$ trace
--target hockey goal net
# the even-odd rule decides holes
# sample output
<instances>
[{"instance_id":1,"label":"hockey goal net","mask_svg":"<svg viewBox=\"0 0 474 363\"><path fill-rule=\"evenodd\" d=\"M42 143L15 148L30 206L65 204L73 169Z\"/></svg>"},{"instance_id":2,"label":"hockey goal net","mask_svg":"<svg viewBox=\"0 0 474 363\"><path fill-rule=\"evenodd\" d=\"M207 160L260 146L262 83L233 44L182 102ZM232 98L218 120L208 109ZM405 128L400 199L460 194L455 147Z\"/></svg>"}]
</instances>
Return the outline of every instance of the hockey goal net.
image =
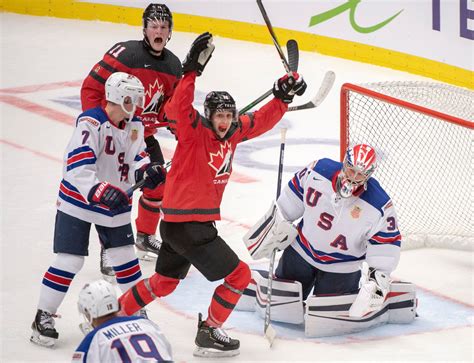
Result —
<instances>
[{"instance_id":1,"label":"hockey goal net","mask_svg":"<svg viewBox=\"0 0 474 363\"><path fill-rule=\"evenodd\" d=\"M366 143L373 146L377 152L379 166L374 175L391 197L398 213L400 230L403 236L402 248L429 247L440 247L472 250L474 245L473 220L474 210L473 206L474 190L473 160L474 92L448 85L423 82L387 82L360 85L344 84L341 90L341 160L347 147L359 143Z\"/></svg>"}]
</instances>

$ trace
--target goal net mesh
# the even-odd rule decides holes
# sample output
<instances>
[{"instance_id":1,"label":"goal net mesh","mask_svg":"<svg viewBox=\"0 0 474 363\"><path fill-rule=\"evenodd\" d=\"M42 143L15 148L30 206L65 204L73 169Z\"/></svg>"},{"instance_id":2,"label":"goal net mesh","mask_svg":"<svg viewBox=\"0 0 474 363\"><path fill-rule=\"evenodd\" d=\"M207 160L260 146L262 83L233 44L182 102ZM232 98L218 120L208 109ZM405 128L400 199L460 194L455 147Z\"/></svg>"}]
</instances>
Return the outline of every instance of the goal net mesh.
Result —
<instances>
[{"instance_id":1,"label":"goal net mesh","mask_svg":"<svg viewBox=\"0 0 474 363\"><path fill-rule=\"evenodd\" d=\"M473 231L473 201L474 197L473 150L474 92L456 87L440 84L420 82L386 82L358 85L344 84L341 94L341 154L350 144L367 143L376 149L378 157L378 168L374 175L391 197L396 208L399 219L399 227L404 239L402 243L404 248L431 246L465 249L472 249L474 244Z\"/></svg>"}]
</instances>

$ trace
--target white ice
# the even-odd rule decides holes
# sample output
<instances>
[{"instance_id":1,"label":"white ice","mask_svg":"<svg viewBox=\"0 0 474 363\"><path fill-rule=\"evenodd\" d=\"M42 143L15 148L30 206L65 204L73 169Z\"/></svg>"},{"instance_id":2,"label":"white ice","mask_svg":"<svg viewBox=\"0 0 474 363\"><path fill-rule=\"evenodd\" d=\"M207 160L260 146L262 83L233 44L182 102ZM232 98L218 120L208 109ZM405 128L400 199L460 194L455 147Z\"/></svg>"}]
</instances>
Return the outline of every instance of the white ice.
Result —
<instances>
[{"instance_id":1,"label":"white ice","mask_svg":"<svg viewBox=\"0 0 474 363\"><path fill-rule=\"evenodd\" d=\"M1 13L1 83L0 87L1 127L1 195L0 362L51 362L68 361L82 337L77 326L81 321L76 308L77 293L85 282L100 278L96 232L91 233L90 254L81 273L76 277L59 311L62 317L56 321L60 339L55 350L42 348L29 343L30 326L35 313L42 276L53 260L52 243L56 199L61 173L62 154L71 134L71 125L78 113L78 97L80 82L108 48L118 41L141 38L141 28L132 26ZM338 339L306 339L298 332L285 332L282 327L275 326L280 336L270 350L261 333L262 321L256 316L235 312L229 321L229 334L241 340L241 355L228 361L282 361L473 361L473 252L434 249L402 251L401 263L393 274L398 278L415 283L420 291L419 318L412 325L389 325ZM222 236L246 262L252 262L240 239L247 227L260 217L275 196L279 131L281 125L289 126L284 181L290 178L292 171L320 157L338 158L339 122L339 89L343 82L357 83L394 80L427 80L406 73L306 52L300 54L300 70L309 86L301 102L309 100L315 93L325 71L334 70L337 75L336 83L328 98L318 109L289 113L275 129L252 142L238 147L234 167L234 181L228 185L222 207L224 220L218 226ZM274 80L284 72L274 46L231 40L216 36L216 50L202 77L198 79L196 104L201 107L203 95L211 90L228 90L242 107L270 88ZM198 309L204 313L213 289L194 270L170 298L149 304L149 317L159 324L171 342L176 362L204 361L192 357ZM174 32L169 48L183 59L196 34ZM175 142L165 131L158 134L169 159ZM142 263L144 275L152 275L154 268L152 263ZM246 177L255 180L250 183L241 183Z\"/></svg>"}]
</instances>

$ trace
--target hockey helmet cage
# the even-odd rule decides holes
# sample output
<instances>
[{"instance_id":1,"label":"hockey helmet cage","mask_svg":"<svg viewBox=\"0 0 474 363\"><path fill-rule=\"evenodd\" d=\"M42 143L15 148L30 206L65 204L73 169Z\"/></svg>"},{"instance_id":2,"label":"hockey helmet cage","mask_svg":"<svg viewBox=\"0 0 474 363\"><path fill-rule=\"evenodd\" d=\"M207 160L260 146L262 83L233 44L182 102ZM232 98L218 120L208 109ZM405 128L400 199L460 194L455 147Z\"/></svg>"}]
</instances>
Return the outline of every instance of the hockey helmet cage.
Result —
<instances>
[{"instance_id":1,"label":"hockey helmet cage","mask_svg":"<svg viewBox=\"0 0 474 363\"><path fill-rule=\"evenodd\" d=\"M137 77L123 72L115 72L109 76L105 84L106 101L121 105L122 109L132 118L135 112L137 107L144 108L144 97L145 97L143 84ZM133 107L131 111L127 111L123 105L127 101L132 103Z\"/></svg>"},{"instance_id":2,"label":"hockey helmet cage","mask_svg":"<svg viewBox=\"0 0 474 363\"><path fill-rule=\"evenodd\" d=\"M341 196L346 197L352 196L356 190L360 189L361 185L365 189L368 180L376 169L376 154L374 148L366 144L359 144L348 148L345 155L343 163L342 171L338 177L337 186L338 191Z\"/></svg>"},{"instance_id":3,"label":"hockey helmet cage","mask_svg":"<svg viewBox=\"0 0 474 363\"><path fill-rule=\"evenodd\" d=\"M119 311L119 303L113 286L108 282L104 280L98 280L91 283L87 283L82 289L79 294L78 303L78 310L90 323L94 319L108 315L115 312Z\"/></svg>"},{"instance_id":4,"label":"hockey helmet cage","mask_svg":"<svg viewBox=\"0 0 474 363\"><path fill-rule=\"evenodd\" d=\"M170 31L172 30L173 24L172 14L169 8L164 4L152 4L154 3L148 5L146 9L144 10L142 18L143 22L143 28L147 27L149 21L157 21L155 20L164 21L168 21L169 25Z\"/></svg>"},{"instance_id":5,"label":"hockey helmet cage","mask_svg":"<svg viewBox=\"0 0 474 363\"><path fill-rule=\"evenodd\" d=\"M237 122L237 113L236 104L232 96L228 92L224 91L211 91L206 97L204 104L205 117L210 120L215 111L229 111L233 113L233 122Z\"/></svg>"}]
</instances>

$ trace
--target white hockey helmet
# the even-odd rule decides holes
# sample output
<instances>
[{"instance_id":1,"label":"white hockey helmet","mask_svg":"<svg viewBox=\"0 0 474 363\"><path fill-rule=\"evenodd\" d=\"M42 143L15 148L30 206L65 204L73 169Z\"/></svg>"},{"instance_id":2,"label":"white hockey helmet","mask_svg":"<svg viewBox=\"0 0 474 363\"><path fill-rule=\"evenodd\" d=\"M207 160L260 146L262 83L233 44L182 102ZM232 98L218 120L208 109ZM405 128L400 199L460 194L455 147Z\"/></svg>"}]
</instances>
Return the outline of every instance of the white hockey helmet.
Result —
<instances>
[{"instance_id":1,"label":"white hockey helmet","mask_svg":"<svg viewBox=\"0 0 474 363\"><path fill-rule=\"evenodd\" d=\"M86 284L79 293L78 304L78 309L81 314L83 314L87 321L92 322L93 319L97 318L119 311L119 303L113 286L108 282L104 280L99 280Z\"/></svg>"},{"instance_id":2,"label":"white hockey helmet","mask_svg":"<svg viewBox=\"0 0 474 363\"><path fill-rule=\"evenodd\" d=\"M145 97L143 84L137 77L123 72L115 72L109 76L105 84L106 100L120 105L125 112L129 115L129 121L133 116L137 107L144 108L144 97ZM131 111L127 111L124 105L129 103L133 106Z\"/></svg>"}]
</instances>

